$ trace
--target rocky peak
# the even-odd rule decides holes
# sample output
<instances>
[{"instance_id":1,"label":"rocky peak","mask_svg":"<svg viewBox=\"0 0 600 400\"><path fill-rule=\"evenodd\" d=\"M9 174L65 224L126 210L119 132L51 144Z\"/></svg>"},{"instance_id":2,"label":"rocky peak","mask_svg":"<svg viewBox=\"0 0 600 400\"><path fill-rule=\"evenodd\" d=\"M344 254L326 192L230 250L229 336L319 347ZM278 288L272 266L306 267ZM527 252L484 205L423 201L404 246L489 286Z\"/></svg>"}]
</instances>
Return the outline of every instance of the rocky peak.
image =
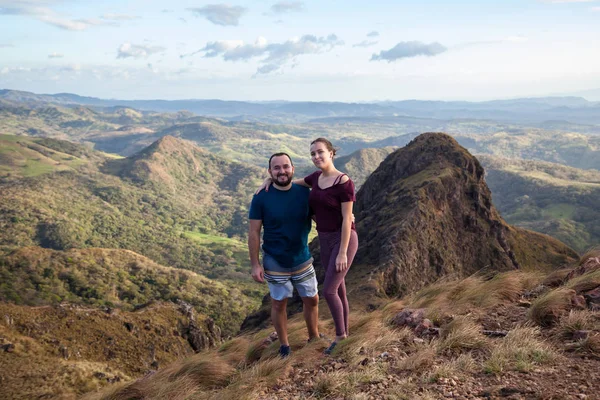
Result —
<instances>
[{"instance_id":1,"label":"rocky peak","mask_svg":"<svg viewBox=\"0 0 600 400\"><path fill-rule=\"evenodd\" d=\"M485 182L483 168L477 159L446 133L426 133L417 137L406 146L389 155L371 175L358 192L355 210L360 245L355 264L368 266L380 276L382 288L389 294L401 294L418 289L444 276L450 275L461 277L486 269L501 271L522 268L549 268L577 257L576 253L561 243L548 237L513 228L507 225L493 206L491 193ZM520 239L524 236L531 238L528 249L524 250ZM534 258L536 265L531 265Z\"/></svg>"}]
</instances>

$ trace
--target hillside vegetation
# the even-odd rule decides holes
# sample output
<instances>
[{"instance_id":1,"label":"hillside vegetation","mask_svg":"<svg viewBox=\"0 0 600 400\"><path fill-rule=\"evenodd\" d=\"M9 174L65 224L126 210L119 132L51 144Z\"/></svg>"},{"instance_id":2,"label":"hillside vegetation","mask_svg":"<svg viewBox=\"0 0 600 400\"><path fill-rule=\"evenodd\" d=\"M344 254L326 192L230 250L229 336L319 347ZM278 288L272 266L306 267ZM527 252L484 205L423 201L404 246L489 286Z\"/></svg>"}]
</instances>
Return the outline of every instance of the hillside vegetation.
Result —
<instances>
[{"instance_id":1,"label":"hillside vegetation","mask_svg":"<svg viewBox=\"0 0 600 400\"><path fill-rule=\"evenodd\" d=\"M237 239L246 235L247 209L253 189L262 178L260 170L225 161L183 142L166 139L132 158L115 159L67 142L54 141L51 145L39 139L21 138L15 141L16 136L5 136L3 140L15 149L12 153L24 159L29 168L4 159L0 165L7 171L0 185L3 195L0 199L0 244L13 247L38 245L59 250L90 247L123 248L135 251L163 264L192 270L222 279L236 278L234 270L245 271L231 251L219 245L212 246L211 242L200 245L194 238L193 232L216 236L226 234ZM48 161L58 158L71 158L71 164L59 164Z\"/></svg>"},{"instance_id":2,"label":"hillside vegetation","mask_svg":"<svg viewBox=\"0 0 600 400\"><path fill-rule=\"evenodd\" d=\"M486 169L486 180L492 190L494 202L506 220L510 223L555 237L582 253L600 242L600 172L593 170L582 170L542 161L527 161L487 156L478 156Z\"/></svg>"},{"instance_id":3,"label":"hillside vegetation","mask_svg":"<svg viewBox=\"0 0 600 400\"><path fill-rule=\"evenodd\" d=\"M498 132L488 136L463 135L457 134L456 138L460 144L476 154L487 154L511 158L516 158L528 160L538 160L556 163L582 169L591 169L600 170L600 136L594 135L586 135L575 133L548 131L537 129L530 129L525 131L509 132Z\"/></svg>"},{"instance_id":4,"label":"hillside vegetation","mask_svg":"<svg viewBox=\"0 0 600 400\"><path fill-rule=\"evenodd\" d=\"M94 248L60 251L31 247L24 247L0 256L0 302L31 306L54 305L64 302L88 306L107 307L130 311L137 307L159 301L185 301L203 315L208 316L228 335L236 333L243 318L258 305L257 299L262 293L258 289L245 288L242 282L233 286L209 279L190 271L162 266L129 250L99 249Z\"/></svg>"},{"instance_id":5,"label":"hillside vegetation","mask_svg":"<svg viewBox=\"0 0 600 400\"><path fill-rule=\"evenodd\" d=\"M150 377L116 385L98 394L90 394L86 399L168 398L173 399L301 399L305 398L386 399L495 398L511 396L515 398L593 398L600 390L600 313L597 308L599 298L586 297L582 304L571 301L594 287L600 288L598 252L587 255L569 268L549 275L516 271L489 275L474 275L461 280L444 280L424 288L402 300L390 300L384 307L372 312L353 311L350 317L350 337L337 346L331 357L322 356L322 351L328 344L326 339L306 344L304 322L299 318L293 319L290 326L291 357L284 359L277 358L278 343L269 329L235 338L216 349L202 353L173 364ZM330 331L333 325L328 320L321 323L321 330Z\"/></svg>"}]
</instances>

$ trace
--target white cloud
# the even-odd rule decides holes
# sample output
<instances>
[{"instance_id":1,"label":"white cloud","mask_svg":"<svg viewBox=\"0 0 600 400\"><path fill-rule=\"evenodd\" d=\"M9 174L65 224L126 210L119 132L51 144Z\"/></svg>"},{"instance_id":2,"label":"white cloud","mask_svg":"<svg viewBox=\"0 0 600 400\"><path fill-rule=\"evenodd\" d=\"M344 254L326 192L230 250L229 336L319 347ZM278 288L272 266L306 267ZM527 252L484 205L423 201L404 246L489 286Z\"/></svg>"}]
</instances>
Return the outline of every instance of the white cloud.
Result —
<instances>
[{"instance_id":1,"label":"white cloud","mask_svg":"<svg viewBox=\"0 0 600 400\"><path fill-rule=\"evenodd\" d=\"M362 48L370 47L377 44L379 42L377 41L370 41L366 40L359 43L354 44L352 47L356 48L357 47L364 47Z\"/></svg>"},{"instance_id":2,"label":"white cloud","mask_svg":"<svg viewBox=\"0 0 600 400\"><path fill-rule=\"evenodd\" d=\"M126 21L138 19L142 18L138 16L119 14L118 14L108 13L110 14L105 14L100 17L100 18L104 20L121 21Z\"/></svg>"},{"instance_id":3,"label":"white cloud","mask_svg":"<svg viewBox=\"0 0 600 400\"><path fill-rule=\"evenodd\" d=\"M446 47L436 42L427 44L422 42L414 41L407 42L401 42L389 50L383 50L378 54L373 54L370 61L379 61L377 60L392 62L400 59L421 56L434 56L447 51Z\"/></svg>"},{"instance_id":4,"label":"white cloud","mask_svg":"<svg viewBox=\"0 0 600 400\"><path fill-rule=\"evenodd\" d=\"M52 59L59 58L63 58L64 56L65 55L58 53L54 52L50 54L49 53L48 58Z\"/></svg>"},{"instance_id":5,"label":"white cloud","mask_svg":"<svg viewBox=\"0 0 600 400\"><path fill-rule=\"evenodd\" d=\"M370 37L377 37L379 36L379 32L375 31L373 31L369 33L365 36Z\"/></svg>"},{"instance_id":6,"label":"white cloud","mask_svg":"<svg viewBox=\"0 0 600 400\"><path fill-rule=\"evenodd\" d=\"M109 25L113 26L117 25L114 22L91 19L67 19L48 7L60 2L56 0L0 0L0 15L22 15L29 16L38 20L62 29L74 31L81 31L86 29L91 26Z\"/></svg>"},{"instance_id":7,"label":"white cloud","mask_svg":"<svg viewBox=\"0 0 600 400\"><path fill-rule=\"evenodd\" d=\"M153 54L157 53L162 52L167 49L160 46L153 46L139 45L133 44L126 42L119 47L118 51L117 58L146 58Z\"/></svg>"},{"instance_id":8,"label":"white cloud","mask_svg":"<svg viewBox=\"0 0 600 400\"><path fill-rule=\"evenodd\" d=\"M217 25L226 26L237 26L242 15L248 12L246 8L239 6L231 6L224 4L212 4L197 8L186 8L197 16L203 16L211 22Z\"/></svg>"},{"instance_id":9,"label":"white cloud","mask_svg":"<svg viewBox=\"0 0 600 400\"><path fill-rule=\"evenodd\" d=\"M182 58L194 55L200 53L204 53L204 57L210 58L220 56L226 61L247 61L254 58L263 57L259 62L263 65L258 68L257 74L265 74L275 72L289 62L294 61L298 56L306 54L316 54L329 51L335 47L345 44L334 33L326 37L317 37L313 35L305 35L300 38L291 39L281 43L267 43L266 38L260 37L252 44L241 41L217 41L207 43L205 47L191 54L181 55Z\"/></svg>"},{"instance_id":10,"label":"white cloud","mask_svg":"<svg viewBox=\"0 0 600 400\"><path fill-rule=\"evenodd\" d=\"M82 70L82 68L81 64L69 64L61 67L60 66L60 71L63 72L74 72L79 74Z\"/></svg>"},{"instance_id":11,"label":"white cloud","mask_svg":"<svg viewBox=\"0 0 600 400\"><path fill-rule=\"evenodd\" d=\"M278 71L280 68L280 66L276 64L267 64L258 68L255 75L253 76L255 77L262 74L269 74Z\"/></svg>"},{"instance_id":12,"label":"white cloud","mask_svg":"<svg viewBox=\"0 0 600 400\"><path fill-rule=\"evenodd\" d=\"M276 14L279 14L291 12L299 12L304 10L304 3L297 1L281 1L276 3L271 6L271 11Z\"/></svg>"},{"instance_id":13,"label":"white cloud","mask_svg":"<svg viewBox=\"0 0 600 400\"><path fill-rule=\"evenodd\" d=\"M18 73L27 73L32 71L32 69L27 67L3 67L1 71L0 70L0 74L4 75Z\"/></svg>"},{"instance_id":14,"label":"white cloud","mask_svg":"<svg viewBox=\"0 0 600 400\"><path fill-rule=\"evenodd\" d=\"M483 46L510 43L516 44L520 43L524 43L528 41L528 37L521 35L514 35L498 39L488 40L484 40L476 42L470 42L458 44L452 47L453 50L468 48L474 46Z\"/></svg>"},{"instance_id":15,"label":"white cloud","mask_svg":"<svg viewBox=\"0 0 600 400\"><path fill-rule=\"evenodd\" d=\"M14 45L6 43L0 43L0 48L9 48L14 47Z\"/></svg>"}]
</instances>

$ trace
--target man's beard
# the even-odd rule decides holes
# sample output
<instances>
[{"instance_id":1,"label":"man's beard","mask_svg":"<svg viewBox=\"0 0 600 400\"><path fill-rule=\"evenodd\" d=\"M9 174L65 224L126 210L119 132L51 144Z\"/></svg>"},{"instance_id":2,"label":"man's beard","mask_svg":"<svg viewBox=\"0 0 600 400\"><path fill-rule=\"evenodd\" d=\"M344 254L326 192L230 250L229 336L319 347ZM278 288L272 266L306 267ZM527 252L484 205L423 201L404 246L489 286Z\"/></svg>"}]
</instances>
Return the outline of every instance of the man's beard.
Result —
<instances>
[{"instance_id":1,"label":"man's beard","mask_svg":"<svg viewBox=\"0 0 600 400\"><path fill-rule=\"evenodd\" d=\"M287 186L291 183L293 178L293 174L290 174L281 173L277 174L272 174L271 177L274 183L279 186L283 186L281 187ZM288 178L284 180L285 181L283 181L279 179L286 177Z\"/></svg>"}]
</instances>

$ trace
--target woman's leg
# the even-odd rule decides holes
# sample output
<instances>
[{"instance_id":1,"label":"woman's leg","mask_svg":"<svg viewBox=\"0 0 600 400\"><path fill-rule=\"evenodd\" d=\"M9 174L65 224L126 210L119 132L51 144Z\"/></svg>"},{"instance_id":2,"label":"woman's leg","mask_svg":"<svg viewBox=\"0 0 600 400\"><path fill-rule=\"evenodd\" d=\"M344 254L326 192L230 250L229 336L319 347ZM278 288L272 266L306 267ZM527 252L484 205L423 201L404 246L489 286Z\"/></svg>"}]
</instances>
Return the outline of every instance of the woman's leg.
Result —
<instances>
[{"instance_id":1,"label":"woman's leg","mask_svg":"<svg viewBox=\"0 0 600 400\"><path fill-rule=\"evenodd\" d=\"M320 243L327 245L321 248L328 249L329 262L327 266L323 292L331 312L336 328L336 337L343 338L347 336L348 328L348 320L349 308L347 299L344 279L348 271L348 268L343 271L337 272L335 266L336 258L339 251L340 241L341 236L339 232L337 234L333 234L322 235L324 240ZM356 253L358 243L357 239L356 232L352 231L347 253L349 266L352 262Z\"/></svg>"},{"instance_id":2,"label":"woman's leg","mask_svg":"<svg viewBox=\"0 0 600 400\"><path fill-rule=\"evenodd\" d=\"M343 278L338 290L338 294L342 302L344 319L345 331L347 337L349 334L349 304L347 299L347 295L345 282L345 278ZM348 264L347 271L352 264L358 248L358 238L356 232L352 229L349 243L347 252Z\"/></svg>"}]
</instances>

